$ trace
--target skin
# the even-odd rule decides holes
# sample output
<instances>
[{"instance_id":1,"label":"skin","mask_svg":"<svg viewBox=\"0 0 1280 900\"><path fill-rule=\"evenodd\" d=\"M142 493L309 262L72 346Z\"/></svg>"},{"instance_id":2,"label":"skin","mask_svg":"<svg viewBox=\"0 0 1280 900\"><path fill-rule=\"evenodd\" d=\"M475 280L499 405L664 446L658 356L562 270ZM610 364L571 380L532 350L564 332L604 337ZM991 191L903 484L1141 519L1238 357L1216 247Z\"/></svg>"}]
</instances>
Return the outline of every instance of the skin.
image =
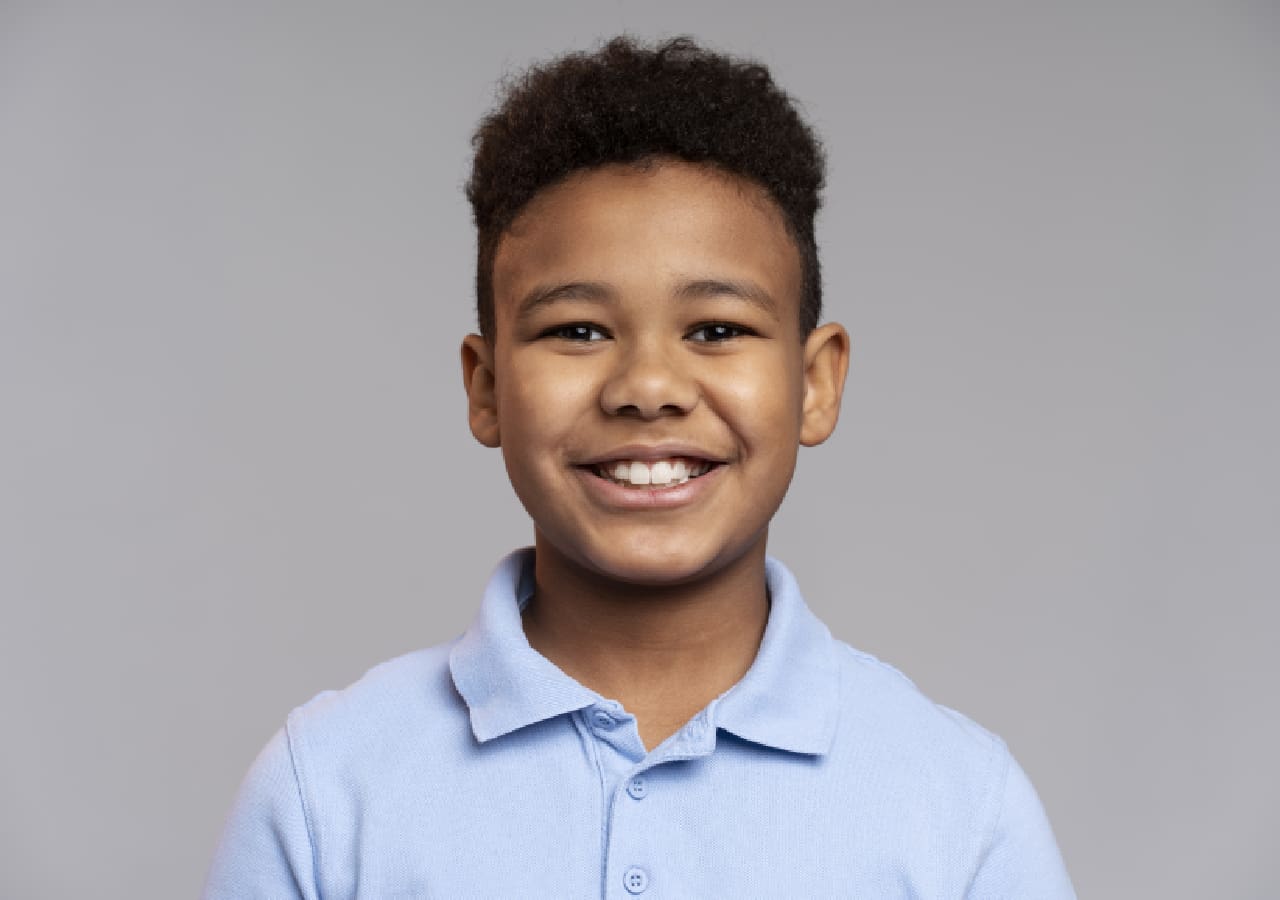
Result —
<instances>
[{"instance_id":1,"label":"skin","mask_svg":"<svg viewBox=\"0 0 1280 900\"><path fill-rule=\"evenodd\" d=\"M461 346L472 434L487 447L501 447L511 484L535 523L536 592L523 617L528 642L577 681L620 702L637 718L643 744L652 749L746 673L756 655L768 613L764 563L768 525L790 484L799 448L825 441L836 425L848 361L849 337L841 325L828 323L802 338L799 329L800 257L776 205L755 184L709 167L667 160L648 167L610 166L579 173L537 195L499 242L494 264L495 331L492 342L472 333ZM628 447L650 448L673 441L719 463L683 502L650 508L616 503L584 465Z\"/></svg>"}]
</instances>

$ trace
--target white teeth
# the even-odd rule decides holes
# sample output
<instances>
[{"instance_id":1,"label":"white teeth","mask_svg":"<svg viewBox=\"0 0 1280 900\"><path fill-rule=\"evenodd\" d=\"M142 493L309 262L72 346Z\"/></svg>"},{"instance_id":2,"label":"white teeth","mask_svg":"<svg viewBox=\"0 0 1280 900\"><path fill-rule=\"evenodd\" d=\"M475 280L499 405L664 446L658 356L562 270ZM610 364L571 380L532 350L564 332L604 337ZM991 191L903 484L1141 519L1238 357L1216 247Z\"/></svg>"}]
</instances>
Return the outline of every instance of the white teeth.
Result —
<instances>
[{"instance_id":1,"label":"white teeth","mask_svg":"<svg viewBox=\"0 0 1280 900\"><path fill-rule=\"evenodd\" d=\"M649 463L638 461L619 461L599 466L596 471L602 476L624 485L636 487L645 486L660 487L675 486L685 483L690 479L706 473L712 467L711 463L704 461L693 462L681 459L659 460Z\"/></svg>"}]
</instances>

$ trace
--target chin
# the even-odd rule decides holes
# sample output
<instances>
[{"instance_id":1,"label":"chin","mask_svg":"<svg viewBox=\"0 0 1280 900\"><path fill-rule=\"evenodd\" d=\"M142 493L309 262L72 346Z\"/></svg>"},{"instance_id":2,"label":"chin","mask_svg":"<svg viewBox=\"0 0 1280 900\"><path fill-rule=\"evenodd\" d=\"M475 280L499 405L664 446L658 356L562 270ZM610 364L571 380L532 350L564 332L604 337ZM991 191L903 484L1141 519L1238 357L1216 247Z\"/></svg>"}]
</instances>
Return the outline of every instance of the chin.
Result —
<instances>
[{"instance_id":1,"label":"chin","mask_svg":"<svg viewBox=\"0 0 1280 900\"><path fill-rule=\"evenodd\" d=\"M607 560L604 565L597 568L599 572L612 580L629 584L658 587L676 585L695 580L705 572L704 568L696 565L649 564L637 561L629 561L619 564L613 564Z\"/></svg>"},{"instance_id":2,"label":"chin","mask_svg":"<svg viewBox=\"0 0 1280 900\"><path fill-rule=\"evenodd\" d=\"M709 548L692 546L687 542L676 546L662 547L647 546L633 547L612 547L600 552L591 554L589 565L602 575L615 580L632 584L657 586L674 585L695 581L712 573L725 565L726 555Z\"/></svg>"}]
</instances>

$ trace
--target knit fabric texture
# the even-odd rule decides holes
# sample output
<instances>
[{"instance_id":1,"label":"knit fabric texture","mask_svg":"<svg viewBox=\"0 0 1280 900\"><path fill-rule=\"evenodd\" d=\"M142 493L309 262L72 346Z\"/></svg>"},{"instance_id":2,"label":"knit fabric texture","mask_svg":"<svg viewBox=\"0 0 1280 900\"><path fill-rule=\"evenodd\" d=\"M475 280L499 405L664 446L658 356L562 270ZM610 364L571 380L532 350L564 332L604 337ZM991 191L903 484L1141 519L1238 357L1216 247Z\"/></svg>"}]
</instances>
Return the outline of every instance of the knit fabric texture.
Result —
<instances>
[{"instance_id":1,"label":"knit fabric texture","mask_svg":"<svg viewBox=\"0 0 1280 900\"><path fill-rule=\"evenodd\" d=\"M1059 900L1075 897L1040 800L1002 741L965 717L926 698L897 670L836 640L806 606L791 572L771 558L766 567L771 606L762 645L748 674L658 747L646 752L632 716L619 704L575 682L528 645L519 613L532 591L532 550L504 558L488 584L478 616L461 639L382 663L344 691L323 693L294 711L252 765L231 812L203 893L206 898L619 898L943 898Z\"/></svg>"}]
</instances>

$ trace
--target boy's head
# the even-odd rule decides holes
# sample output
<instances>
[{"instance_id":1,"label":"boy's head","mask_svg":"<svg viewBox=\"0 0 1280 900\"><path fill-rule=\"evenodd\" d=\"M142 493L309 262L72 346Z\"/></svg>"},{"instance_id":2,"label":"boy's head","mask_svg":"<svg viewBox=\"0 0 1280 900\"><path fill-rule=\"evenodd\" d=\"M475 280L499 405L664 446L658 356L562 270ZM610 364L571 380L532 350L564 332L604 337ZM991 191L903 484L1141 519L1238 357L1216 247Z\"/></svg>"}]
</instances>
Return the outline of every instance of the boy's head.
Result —
<instances>
[{"instance_id":1,"label":"boy's head","mask_svg":"<svg viewBox=\"0 0 1280 900\"><path fill-rule=\"evenodd\" d=\"M761 186L777 206L801 258L800 333L807 336L821 318L821 282L814 226L824 179L824 160L819 142L764 66L708 51L683 37L649 48L619 36L593 54L572 54L531 70L510 85L501 106L483 120L474 138L475 154L472 174L466 188L478 233L477 308L480 332L492 341L494 332L493 262L500 239L534 196L575 172L616 164L643 166L666 157L712 166Z\"/></svg>"},{"instance_id":2,"label":"boy's head","mask_svg":"<svg viewBox=\"0 0 1280 900\"><path fill-rule=\"evenodd\" d=\"M817 142L763 69L704 52L688 41L673 41L652 51L618 39L592 56L568 56L527 75L479 130L475 174L469 187L479 229L479 303L482 334L465 337L461 356L472 432L483 445L501 448L512 485L536 525L539 567L557 562L628 584L688 583L735 565L762 565L767 527L790 483L799 445L823 442L836 425L849 341L837 323L818 324L818 274L813 228L823 170Z\"/></svg>"}]
</instances>

